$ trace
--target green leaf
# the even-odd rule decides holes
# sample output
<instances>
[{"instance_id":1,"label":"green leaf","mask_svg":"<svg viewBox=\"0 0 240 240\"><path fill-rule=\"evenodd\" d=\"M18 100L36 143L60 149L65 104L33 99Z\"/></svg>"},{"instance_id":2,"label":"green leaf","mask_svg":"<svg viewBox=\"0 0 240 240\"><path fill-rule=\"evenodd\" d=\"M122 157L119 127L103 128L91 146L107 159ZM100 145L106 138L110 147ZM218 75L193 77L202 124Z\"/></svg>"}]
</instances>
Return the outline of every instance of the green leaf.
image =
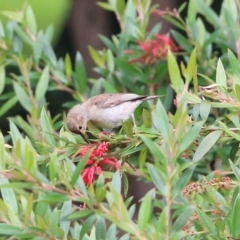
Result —
<instances>
[{"instance_id":1,"label":"green leaf","mask_svg":"<svg viewBox=\"0 0 240 240\"><path fill-rule=\"evenodd\" d=\"M240 186L237 186L237 188L236 186L232 195L231 204L232 208L233 207L235 203L236 199L237 198L238 198L240 191Z\"/></svg>"},{"instance_id":2,"label":"green leaf","mask_svg":"<svg viewBox=\"0 0 240 240\"><path fill-rule=\"evenodd\" d=\"M181 140L178 145L178 154L180 154L188 148L193 142L197 137L198 136L200 131L202 127L204 122L202 121L200 122L198 122L188 130Z\"/></svg>"},{"instance_id":3,"label":"green leaf","mask_svg":"<svg viewBox=\"0 0 240 240\"><path fill-rule=\"evenodd\" d=\"M118 13L121 17L122 19L124 16L125 4L125 0L117 0L116 3L116 9Z\"/></svg>"},{"instance_id":4,"label":"green leaf","mask_svg":"<svg viewBox=\"0 0 240 240\"><path fill-rule=\"evenodd\" d=\"M199 217L199 219L205 229L207 229L210 234L214 236L218 236L218 234L217 229L215 225L212 221L203 211L198 208L196 210Z\"/></svg>"},{"instance_id":5,"label":"green leaf","mask_svg":"<svg viewBox=\"0 0 240 240\"><path fill-rule=\"evenodd\" d=\"M46 214L49 209L49 205L43 202L37 202L37 204L35 210L35 214L41 216L43 218L44 218Z\"/></svg>"},{"instance_id":6,"label":"green leaf","mask_svg":"<svg viewBox=\"0 0 240 240\"><path fill-rule=\"evenodd\" d=\"M121 179L120 172L118 171L116 171L113 176L111 183L111 185L115 190L118 194L119 193L121 192Z\"/></svg>"},{"instance_id":7,"label":"green leaf","mask_svg":"<svg viewBox=\"0 0 240 240\"><path fill-rule=\"evenodd\" d=\"M22 138L21 134L15 124L11 121L10 122L10 133L12 140L14 146L16 146L18 140Z\"/></svg>"},{"instance_id":8,"label":"green leaf","mask_svg":"<svg viewBox=\"0 0 240 240\"><path fill-rule=\"evenodd\" d=\"M123 188L124 196L126 197L128 193L129 187L128 179L126 174L123 172L122 175L123 184Z\"/></svg>"},{"instance_id":9,"label":"green leaf","mask_svg":"<svg viewBox=\"0 0 240 240\"><path fill-rule=\"evenodd\" d=\"M56 165L57 159L57 154L55 150L52 154L51 152L49 164L49 177L51 182L53 183L55 182L57 170L58 170Z\"/></svg>"},{"instance_id":10,"label":"green leaf","mask_svg":"<svg viewBox=\"0 0 240 240\"><path fill-rule=\"evenodd\" d=\"M219 59L217 64L216 77L216 83L226 88L227 88L227 82L226 75L221 59ZM222 88L217 88L220 89Z\"/></svg>"},{"instance_id":11,"label":"green leaf","mask_svg":"<svg viewBox=\"0 0 240 240\"><path fill-rule=\"evenodd\" d=\"M115 86L109 81L102 79L102 84L106 92L111 93L118 93L118 92Z\"/></svg>"},{"instance_id":12,"label":"green leaf","mask_svg":"<svg viewBox=\"0 0 240 240\"><path fill-rule=\"evenodd\" d=\"M116 51L115 47L113 43L110 39L105 36L100 34L99 36L101 40L104 44L104 45L110 49L114 52Z\"/></svg>"},{"instance_id":13,"label":"green leaf","mask_svg":"<svg viewBox=\"0 0 240 240\"><path fill-rule=\"evenodd\" d=\"M34 43L28 34L26 34L26 32L18 25L15 27L15 31L22 41L26 43L28 45L32 47L34 46Z\"/></svg>"},{"instance_id":14,"label":"green leaf","mask_svg":"<svg viewBox=\"0 0 240 240\"><path fill-rule=\"evenodd\" d=\"M8 101L1 105L0 112L0 117L2 116L12 108L18 101L18 99L16 95L14 96L8 100Z\"/></svg>"},{"instance_id":15,"label":"green leaf","mask_svg":"<svg viewBox=\"0 0 240 240\"><path fill-rule=\"evenodd\" d=\"M141 69L138 67L134 65L132 65L125 61L121 60L116 60L115 63L119 69L124 72L124 75L127 75L129 77L133 77L137 79L144 79L144 75ZM146 77L146 81L148 80ZM129 84L129 82L126 83Z\"/></svg>"},{"instance_id":16,"label":"green leaf","mask_svg":"<svg viewBox=\"0 0 240 240\"><path fill-rule=\"evenodd\" d=\"M184 3L182 3L178 9L179 14L180 13L186 8L187 4L185 1Z\"/></svg>"},{"instance_id":17,"label":"green leaf","mask_svg":"<svg viewBox=\"0 0 240 240\"><path fill-rule=\"evenodd\" d=\"M98 5L102 8L109 11L113 11L113 10L112 6L108 3L104 2L97 2L97 6Z\"/></svg>"},{"instance_id":18,"label":"green leaf","mask_svg":"<svg viewBox=\"0 0 240 240\"><path fill-rule=\"evenodd\" d=\"M40 31L37 35L36 40L33 47L33 53L35 62L38 62L40 59L42 55L44 44L44 39L45 37L43 31Z\"/></svg>"},{"instance_id":19,"label":"green leaf","mask_svg":"<svg viewBox=\"0 0 240 240\"><path fill-rule=\"evenodd\" d=\"M79 219L84 218L94 213L93 212L93 211L89 209L87 209L83 210L77 211L69 215L68 218L70 220L75 220Z\"/></svg>"},{"instance_id":20,"label":"green leaf","mask_svg":"<svg viewBox=\"0 0 240 240\"><path fill-rule=\"evenodd\" d=\"M30 141L27 138L25 145L25 152L24 167L26 171L30 173L35 177L37 173L37 162L35 157L36 155L36 153L33 148Z\"/></svg>"},{"instance_id":21,"label":"green leaf","mask_svg":"<svg viewBox=\"0 0 240 240\"><path fill-rule=\"evenodd\" d=\"M216 42L217 40L218 42L218 38L222 37L222 29L220 29L222 28L218 29L213 32L210 32L212 33L208 36L207 37L204 42L202 46L202 48L203 50L211 47L212 49L212 43Z\"/></svg>"},{"instance_id":22,"label":"green leaf","mask_svg":"<svg viewBox=\"0 0 240 240\"><path fill-rule=\"evenodd\" d=\"M202 140L195 153L193 157L193 162L196 162L202 159L207 152L212 148L217 141L221 135L223 131L221 130L216 130L218 131L214 131L209 134Z\"/></svg>"},{"instance_id":23,"label":"green leaf","mask_svg":"<svg viewBox=\"0 0 240 240\"><path fill-rule=\"evenodd\" d=\"M224 131L229 135L239 141L240 141L240 135L239 134L234 132L230 130L228 126L226 126L223 122L219 121L218 122L219 124Z\"/></svg>"},{"instance_id":24,"label":"green leaf","mask_svg":"<svg viewBox=\"0 0 240 240\"><path fill-rule=\"evenodd\" d=\"M117 228L115 224L114 223L112 224L111 225L108 229L106 234L106 238L105 239L117 240L116 235L117 237Z\"/></svg>"},{"instance_id":25,"label":"green leaf","mask_svg":"<svg viewBox=\"0 0 240 240\"><path fill-rule=\"evenodd\" d=\"M4 138L0 130L0 170L1 172L5 170L5 145Z\"/></svg>"},{"instance_id":26,"label":"green leaf","mask_svg":"<svg viewBox=\"0 0 240 240\"><path fill-rule=\"evenodd\" d=\"M52 212L50 218L50 231L53 236L57 236L56 235L58 231L59 216L57 206Z\"/></svg>"},{"instance_id":27,"label":"green leaf","mask_svg":"<svg viewBox=\"0 0 240 240\"><path fill-rule=\"evenodd\" d=\"M68 84L69 82L69 80L68 80L66 75L62 72L57 70L53 70L50 72L62 82L65 84Z\"/></svg>"},{"instance_id":28,"label":"green leaf","mask_svg":"<svg viewBox=\"0 0 240 240\"><path fill-rule=\"evenodd\" d=\"M42 195L40 195L37 201L40 201L50 203L62 203L69 200L70 196L64 194L53 192L49 192L45 191Z\"/></svg>"},{"instance_id":29,"label":"green leaf","mask_svg":"<svg viewBox=\"0 0 240 240\"><path fill-rule=\"evenodd\" d=\"M87 190L84 182L81 176L80 176L76 183L76 187L80 190L83 195L88 195L87 192Z\"/></svg>"},{"instance_id":30,"label":"green leaf","mask_svg":"<svg viewBox=\"0 0 240 240\"><path fill-rule=\"evenodd\" d=\"M160 213L157 224L157 228L160 233L165 233L166 219L166 206L165 209L164 207Z\"/></svg>"},{"instance_id":31,"label":"green leaf","mask_svg":"<svg viewBox=\"0 0 240 240\"><path fill-rule=\"evenodd\" d=\"M53 24L50 24L47 28L44 35L49 42L52 42L54 34L54 28Z\"/></svg>"},{"instance_id":32,"label":"green leaf","mask_svg":"<svg viewBox=\"0 0 240 240\"><path fill-rule=\"evenodd\" d=\"M50 65L56 66L57 64L57 58L52 46L51 45L47 39L44 39L44 46L43 50L44 54L47 58L47 60L52 64Z\"/></svg>"},{"instance_id":33,"label":"green leaf","mask_svg":"<svg viewBox=\"0 0 240 240\"><path fill-rule=\"evenodd\" d=\"M232 168L234 174L239 181L240 179L240 169L230 160L229 160L231 168Z\"/></svg>"},{"instance_id":34,"label":"green leaf","mask_svg":"<svg viewBox=\"0 0 240 240\"><path fill-rule=\"evenodd\" d=\"M219 28L221 28L221 21L218 16L214 11L214 10L207 5L205 1L201 0L199 0L195 3L197 3L198 11L199 11L206 17L207 21L208 21L212 24L213 24L214 27L218 29Z\"/></svg>"},{"instance_id":35,"label":"green leaf","mask_svg":"<svg viewBox=\"0 0 240 240\"><path fill-rule=\"evenodd\" d=\"M178 28L184 31L186 31L186 27L178 20L177 20L174 18L170 16L166 15L162 15L163 18L167 20L167 21L171 23Z\"/></svg>"},{"instance_id":36,"label":"green leaf","mask_svg":"<svg viewBox=\"0 0 240 240\"><path fill-rule=\"evenodd\" d=\"M231 225L231 229L232 237L236 238L240 238L240 226L239 228L240 224L240 195L238 194L237 198L235 200L234 205L232 210Z\"/></svg>"},{"instance_id":37,"label":"green leaf","mask_svg":"<svg viewBox=\"0 0 240 240\"><path fill-rule=\"evenodd\" d=\"M114 61L114 57L112 51L109 49L108 48L107 53L106 58L107 56L106 60L107 66L109 71L112 72L114 71L114 64L115 66Z\"/></svg>"},{"instance_id":38,"label":"green leaf","mask_svg":"<svg viewBox=\"0 0 240 240\"><path fill-rule=\"evenodd\" d=\"M106 192L105 186L103 186L98 188L97 188L95 196L96 201L100 203L106 198L107 190ZM98 179L99 180L102 175L100 175Z\"/></svg>"},{"instance_id":39,"label":"green leaf","mask_svg":"<svg viewBox=\"0 0 240 240\"><path fill-rule=\"evenodd\" d=\"M152 211L152 202L153 190L151 190L143 197L138 214L138 225L142 231L143 230L146 228L146 227L151 215Z\"/></svg>"},{"instance_id":40,"label":"green leaf","mask_svg":"<svg viewBox=\"0 0 240 240\"><path fill-rule=\"evenodd\" d=\"M5 34L2 22L0 20L0 37L5 37Z\"/></svg>"},{"instance_id":41,"label":"green leaf","mask_svg":"<svg viewBox=\"0 0 240 240\"><path fill-rule=\"evenodd\" d=\"M20 11L16 12L18 11L14 12L16 11L10 11L4 10L6 11L1 11L1 14L5 16L10 19L15 20L17 22L22 23L23 21L23 15Z\"/></svg>"},{"instance_id":42,"label":"green leaf","mask_svg":"<svg viewBox=\"0 0 240 240\"><path fill-rule=\"evenodd\" d=\"M143 122L145 127L147 128L151 128L152 126L152 118L151 114L148 110L144 109L143 108L142 114Z\"/></svg>"},{"instance_id":43,"label":"green leaf","mask_svg":"<svg viewBox=\"0 0 240 240\"><path fill-rule=\"evenodd\" d=\"M45 140L53 146L56 146L55 143L54 139L52 135L52 129L48 118L46 112L44 108L42 108L41 115L41 124L43 132L43 136Z\"/></svg>"},{"instance_id":44,"label":"green leaf","mask_svg":"<svg viewBox=\"0 0 240 240\"><path fill-rule=\"evenodd\" d=\"M96 222L96 230L95 235L96 233L96 239L106 239L106 224L104 218L98 218Z\"/></svg>"},{"instance_id":45,"label":"green leaf","mask_svg":"<svg viewBox=\"0 0 240 240\"><path fill-rule=\"evenodd\" d=\"M174 196L177 196L189 182L191 178L194 168L194 166L189 167L187 170L184 171L182 175L179 174L174 175L176 176L175 179L177 178L177 182L174 185L173 190ZM180 177L178 176L180 175Z\"/></svg>"},{"instance_id":46,"label":"green leaf","mask_svg":"<svg viewBox=\"0 0 240 240\"><path fill-rule=\"evenodd\" d=\"M13 84L14 90L16 94L18 99L22 106L24 108L29 112L31 111L32 107L32 103L28 95L25 90L24 90L20 84L14 81Z\"/></svg>"},{"instance_id":47,"label":"green leaf","mask_svg":"<svg viewBox=\"0 0 240 240\"><path fill-rule=\"evenodd\" d=\"M194 210L192 206L187 206L187 204L183 212L179 215L178 216L174 222L173 226L172 227L172 231L175 232L180 231L185 224L186 224L190 217L194 214Z\"/></svg>"},{"instance_id":48,"label":"green leaf","mask_svg":"<svg viewBox=\"0 0 240 240\"><path fill-rule=\"evenodd\" d=\"M123 121L122 124L122 126L127 136L131 138L133 137L133 126L131 122L129 121Z\"/></svg>"},{"instance_id":49,"label":"green leaf","mask_svg":"<svg viewBox=\"0 0 240 240\"><path fill-rule=\"evenodd\" d=\"M93 47L89 46L88 45L88 49L91 56L96 65L100 67L101 68L105 68L105 66L104 61L105 61L103 57L101 56L100 55Z\"/></svg>"},{"instance_id":50,"label":"green leaf","mask_svg":"<svg viewBox=\"0 0 240 240\"><path fill-rule=\"evenodd\" d=\"M0 223L0 234L3 235L8 235L12 236L18 234L22 234L23 230L22 229L12 225L3 223Z\"/></svg>"},{"instance_id":51,"label":"green leaf","mask_svg":"<svg viewBox=\"0 0 240 240\"><path fill-rule=\"evenodd\" d=\"M188 82L189 84L194 75L196 71L196 47L192 52L188 63L187 68L185 72L185 76L187 84Z\"/></svg>"},{"instance_id":52,"label":"green leaf","mask_svg":"<svg viewBox=\"0 0 240 240\"><path fill-rule=\"evenodd\" d=\"M191 27L192 27L196 19L197 10L196 5L196 1L194 0L190 0L188 4L187 19L187 21Z\"/></svg>"},{"instance_id":53,"label":"green leaf","mask_svg":"<svg viewBox=\"0 0 240 240\"><path fill-rule=\"evenodd\" d=\"M200 115L202 120L207 120L211 109L211 102L207 100L203 100L202 102L201 100L200 107Z\"/></svg>"},{"instance_id":54,"label":"green leaf","mask_svg":"<svg viewBox=\"0 0 240 240\"><path fill-rule=\"evenodd\" d=\"M156 129L161 132L164 139L169 143L170 143L171 136L170 129L170 125L169 121L168 116L164 107L161 101L159 100L158 99L156 107L152 114L153 124Z\"/></svg>"},{"instance_id":55,"label":"green leaf","mask_svg":"<svg viewBox=\"0 0 240 240\"><path fill-rule=\"evenodd\" d=\"M195 73L193 77L193 81L194 93L197 94L198 92L198 82L197 73Z\"/></svg>"},{"instance_id":56,"label":"green leaf","mask_svg":"<svg viewBox=\"0 0 240 240\"><path fill-rule=\"evenodd\" d=\"M37 25L34 13L31 7L31 6L28 5L25 13L26 25L27 27L34 36L37 34Z\"/></svg>"},{"instance_id":57,"label":"green leaf","mask_svg":"<svg viewBox=\"0 0 240 240\"><path fill-rule=\"evenodd\" d=\"M158 172L155 166L149 163L147 163L147 167L150 175L154 184L157 188L160 191L161 195L165 196L165 185L162 179L162 178Z\"/></svg>"},{"instance_id":58,"label":"green leaf","mask_svg":"<svg viewBox=\"0 0 240 240\"><path fill-rule=\"evenodd\" d=\"M228 49L228 56L230 63L232 71L232 72L238 76L239 79L240 77L240 64L238 60L232 51Z\"/></svg>"},{"instance_id":59,"label":"green leaf","mask_svg":"<svg viewBox=\"0 0 240 240\"><path fill-rule=\"evenodd\" d=\"M81 159L80 159L78 164L75 170L72 175L71 182L71 186L72 184L73 188L79 178L80 175L82 171L86 165L86 163L90 156L92 151L87 152Z\"/></svg>"},{"instance_id":60,"label":"green leaf","mask_svg":"<svg viewBox=\"0 0 240 240\"><path fill-rule=\"evenodd\" d=\"M95 221L96 217L95 213L94 215L91 215L83 222L80 234L80 238L78 239L84 239L83 236L91 230L93 226L93 222Z\"/></svg>"},{"instance_id":61,"label":"green leaf","mask_svg":"<svg viewBox=\"0 0 240 240\"><path fill-rule=\"evenodd\" d=\"M5 68L2 66L0 66L0 95L1 95L4 89L5 85L5 79L6 75L5 72Z\"/></svg>"},{"instance_id":62,"label":"green leaf","mask_svg":"<svg viewBox=\"0 0 240 240\"><path fill-rule=\"evenodd\" d=\"M15 214L18 214L18 206L16 197L14 192L12 188L1 188L1 194L3 201L9 205L13 210ZM0 184L7 184L9 183L8 179L4 178L1 178L0 180Z\"/></svg>"},{"instance_id":63,"label":"green leaf","mask_svg":"<svg viewBox=\"0 0 240 240\"><path fill-rule=\"evenodd\" d=\"M174 56L170 50L168 50L168 72L169 70L170 79L172 86L176 93L181 93L183 89L184 85L182 80L179 68L176 60Z\"/></svg>"},{"instance_id":64,"label":"green leaf","mask_svg":"<svg viewBox=\"0 0 240 240\"><path fill-rule=\"evenodd\" d=\"M33 194L30 194L27 199L26 206L26 218L32 217L31 216L33 209L33 203L34 199L33 198Z\"/></svg>"},{"instance_id":65,"label":"green leaf","mask_svg":"<svg viewBox=\"0 0 240 240\"><path fill-rule=\"evenodd\" d=\"M66 54L64 62L65 66L65 71L67 76L70 77L71 77L72 73L72 65L71 61L70 56L69 54Z\"/></svg>"},{"instance_id":66,"label":"green leaf","mask_svg":"<svg viewBox=\"0 0 240 240\"><path fill-rule=\"evenodd\" d=\"M134 1L126 1L126 5L124 15L124 22L125 20L124 24L126 25L126 20L130 20L131 21L132 19L132 22L135 22L135 20L137 17L137 10L136 12L137 8L134 5ZM159 32L158 30L157 34Z\"/></svg>"},{"instance_id":67,"label":"green leaf","mask_svg":"<svg viewBox=\"0 0 240 240\"><path fill-rule=\"evenodd\" d=\"M205 75L198 73L198 75L205 79L208 83L212 84L216 84L215 83L212 79Z\"/></svg>"},{"instance_id":68,"label":"green leaf","mask_svg":"<svg viewBox=\"0 0 240 240\"><path fill-rule=\"evenodd\" d=\"M29 137L30 138L32 139L30 140L34 140L35 138L35 136L31 126L20 116L15 116L17 117L10 118L12 122L13 122L25 132Z\"/></svg>"},{"instance_id":69,"label":"green leaf","mask_svg":"<svg viewBox=\"0 0 240 240\"><path fill-rule=\"evenodd\" d=\"M228 15L230 15L232 19L236 22L238 18L238 11L237 2L229 0L224 0L226 1L223 1L221 8L220 17L223 18L227 18ZM229 27L229 28L233 26L231 25L227 27Z\"/></svg>"},{"instance_id":70,"label":"green leaf","mask_svg":"<svg viewBox=\"0 0 240 240\"><path fill-rule=\"evenodd\" d=\"M234 87L235 93L237 97L238 100L240 100L240 85L236 83L235 82Z\"/></svg>"},{"instance_id":71,"label":"green leaf","mask_svg":"<svg viewBox=\"0 0 240 240\"><path fill-rule=\"evenodd\" d=\"M166 164L166 158L163 152L162 151L160 146L151 140L147 137L143 135L139 135L139 136L143 141L146 145L147 147L150 151L155 159L164 165Z\"/></svg>"},{"instance_id":72,"label":"green leaf","mask_svg":"<svg viewBox=\"0 0 240 240\"><path fill-rule=\"evenodd\" d=\"M75 60L75 79L77 87L77 88L80 92L81 93L85 93L87 85L87 79L85 67L84 62L82 56L79 52L77 52Z\"/></svg>"},{"instance_id":73,"label":"green leaf","mask_svg":"<svg viewBox=\"0 0 240 240\"><path fill-rule=\"evenodd\" d=\"M190 53L191 52L193 47L192 46L189 42L189 40L183 36L183 35L176 31L172 30L171 29L171 33L174 38L174 39L181 47L182 48L188 53Z\"/></svg>"},{"instance_id":74,"label":"green leaf","mask_svg":"<svg viewBox=\"0 0 240 240\"><path fill-rule=\"evenodd\" d=\"M49 66L46 66L43 71L41 76L37 84L35 93L37 101L43 100L42 99L45 95L48 88L49 80Z\"/></svg>"}]
</instances>

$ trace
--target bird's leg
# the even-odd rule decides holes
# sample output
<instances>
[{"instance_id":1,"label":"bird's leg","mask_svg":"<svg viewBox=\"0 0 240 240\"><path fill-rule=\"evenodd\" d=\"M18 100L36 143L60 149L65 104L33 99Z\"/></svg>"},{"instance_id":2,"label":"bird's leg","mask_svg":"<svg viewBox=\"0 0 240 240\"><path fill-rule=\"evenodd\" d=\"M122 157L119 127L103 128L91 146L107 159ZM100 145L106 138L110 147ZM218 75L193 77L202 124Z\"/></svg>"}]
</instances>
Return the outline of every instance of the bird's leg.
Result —
<instances>
[{"instance_id":1,"label":"bird's leg","mask_svg":"<svg viewBox=\"0 0 240 240\"><path fill-rule=\"evenodd\" d=\"M136 133L137 133L137 129L135 128L137 128L135 118L133 113L132 112L131 117L133 121L133 132Z\"/></svg>"}]
</instances>

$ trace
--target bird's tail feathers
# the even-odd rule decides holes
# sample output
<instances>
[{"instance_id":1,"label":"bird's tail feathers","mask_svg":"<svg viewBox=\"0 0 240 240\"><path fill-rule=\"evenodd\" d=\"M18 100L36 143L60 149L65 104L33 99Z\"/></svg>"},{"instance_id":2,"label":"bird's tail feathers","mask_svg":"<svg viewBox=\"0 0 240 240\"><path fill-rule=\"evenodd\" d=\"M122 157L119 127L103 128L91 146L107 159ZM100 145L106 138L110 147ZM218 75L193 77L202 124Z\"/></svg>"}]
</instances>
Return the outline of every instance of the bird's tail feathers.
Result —
<instances>
[{"instance_id":1,"label":"bird's tail feathers","mask_svg":"<svg viewBox=\"0 0 240 240\"><path fill-rule=\"evenodd\" d=\"M163 96L165 95L154 95L152 96L148 96L143 100L149 100L162 97Z\"/></svg>"}]
</instances>

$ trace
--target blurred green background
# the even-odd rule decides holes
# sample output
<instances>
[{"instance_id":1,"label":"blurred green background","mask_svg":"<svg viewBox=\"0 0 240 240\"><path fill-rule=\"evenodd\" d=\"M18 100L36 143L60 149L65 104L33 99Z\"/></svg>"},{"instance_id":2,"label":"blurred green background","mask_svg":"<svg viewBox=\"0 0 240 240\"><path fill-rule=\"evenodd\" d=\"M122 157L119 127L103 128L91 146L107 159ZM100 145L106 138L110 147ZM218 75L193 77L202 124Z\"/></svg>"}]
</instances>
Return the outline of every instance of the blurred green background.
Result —
<instances>
[{"instance_id":1,"label":"blurred green background","mask_svg":"<svg viewBox=\"0 0 240 240\"><path fill-rule=\"evenodd\" d=\"M5 11L3 10L12 11L19 10L26 4L30 4L35 14L36 19L38 28L44 30L51 24L54 26L54 31L53 44L56 44L59 37L64 29L63 27L69 14L71 9L72 1L70 0L9 0L3 1L4 0L0 1L0 11ZM0 19L2 22L5 26L8 20L8 19L0 13Z\"/></svg>"}]
</instances>

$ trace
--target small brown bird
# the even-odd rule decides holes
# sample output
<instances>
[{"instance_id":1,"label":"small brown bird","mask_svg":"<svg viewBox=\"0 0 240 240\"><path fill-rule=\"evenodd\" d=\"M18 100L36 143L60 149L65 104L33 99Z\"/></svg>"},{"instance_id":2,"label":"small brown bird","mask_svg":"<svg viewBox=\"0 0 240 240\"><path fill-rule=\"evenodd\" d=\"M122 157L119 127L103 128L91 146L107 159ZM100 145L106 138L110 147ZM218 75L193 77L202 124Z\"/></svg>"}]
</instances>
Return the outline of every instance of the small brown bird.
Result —
<instances>
[{"instance_id":1,"label":"small brown bird","mask_svg":"<svg viewBox=\"0 0 240 240\"><path fill-rule=\"evenodd\" d=\"M67 126L69 130L75 133L79 134L83 136L85 132L87 127L87 123L89 120L96 126L105 129L113 129L118 127L122 125L122 121L124 121L132 117L135 126L135 122L133 113L138 106L144 101L152 99L159 97L160 96L143 96L129 93L129 94L122 93L118 94L112 94L107 93L103 94L97 95L89 99L82 104L77 104L68 112L67 117Z\"/></svg>"}]
</instances>

